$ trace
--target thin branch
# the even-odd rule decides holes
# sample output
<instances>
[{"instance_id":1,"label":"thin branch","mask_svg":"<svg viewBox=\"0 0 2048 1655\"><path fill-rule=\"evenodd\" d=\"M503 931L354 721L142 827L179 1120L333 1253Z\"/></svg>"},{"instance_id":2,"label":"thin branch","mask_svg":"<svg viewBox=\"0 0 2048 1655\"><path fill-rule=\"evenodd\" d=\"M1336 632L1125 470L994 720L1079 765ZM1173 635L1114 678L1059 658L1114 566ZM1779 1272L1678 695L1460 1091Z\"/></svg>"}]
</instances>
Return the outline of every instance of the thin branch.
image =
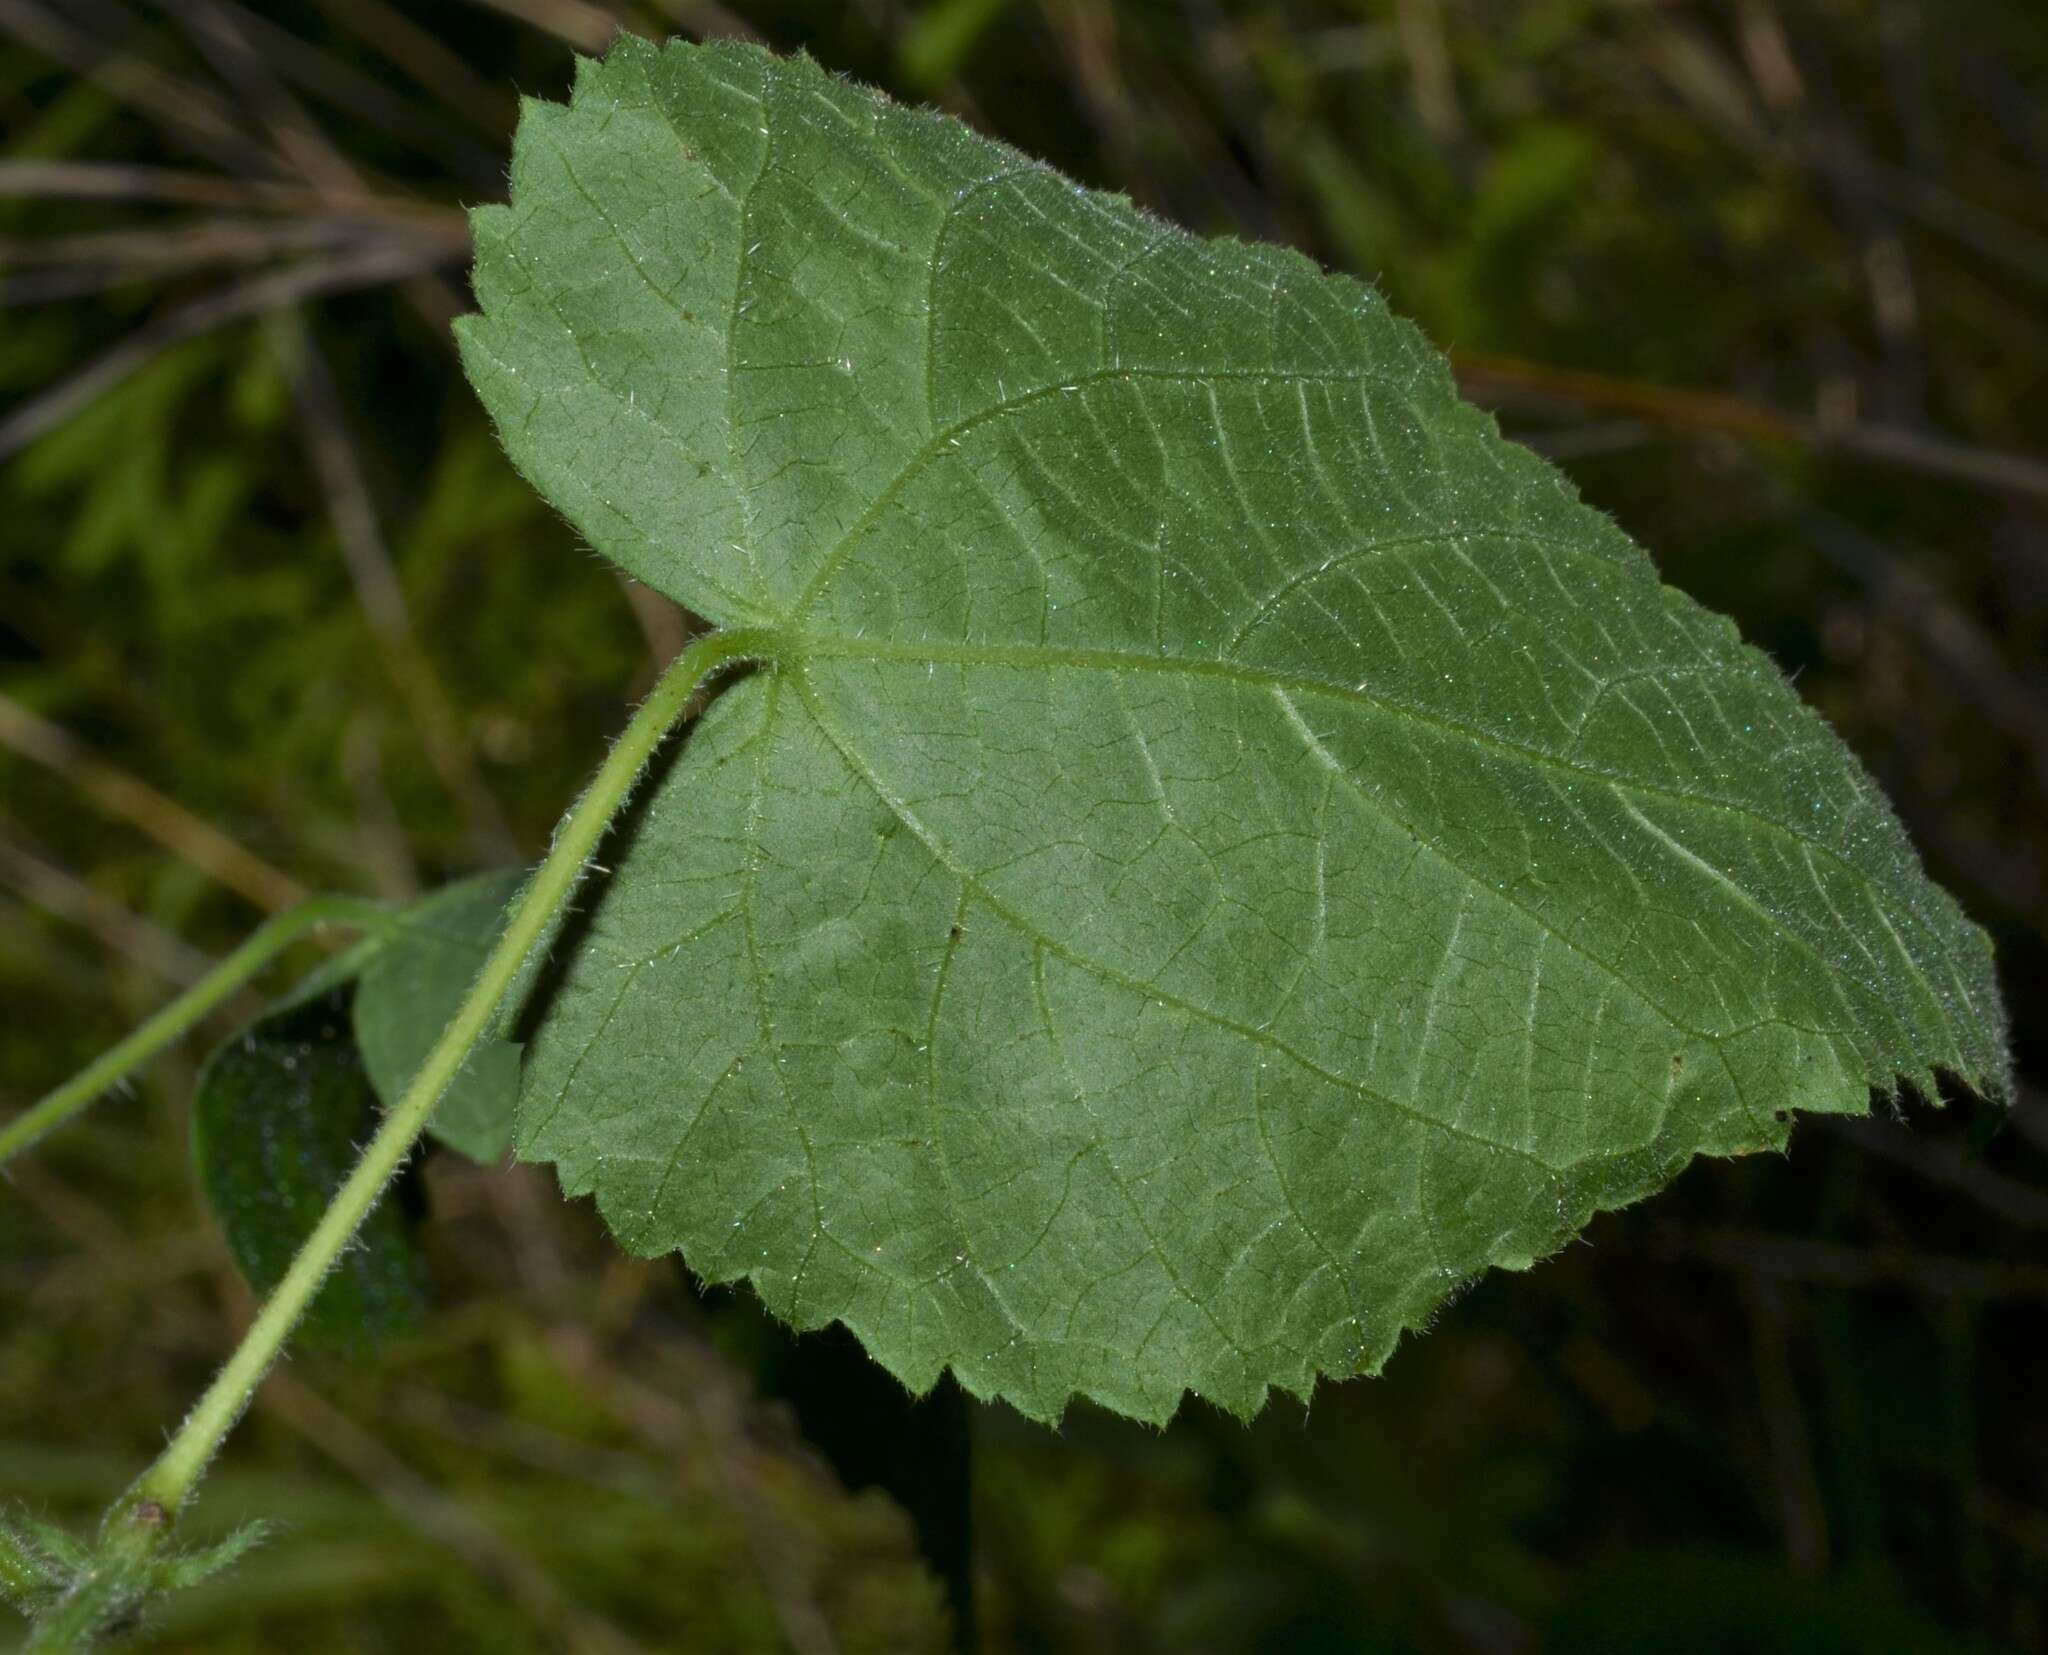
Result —
<instances>
[{"instance_id":1,"label":"thin branch","mask_svg":"<svg viewBox=\"0 0 2048 1655\"><path fill-rule=\"evenodd\" d=\"M265 175L277 172L279 160L252 140L226 103L204 87L130 55L116 55L106 36L94 34L31 0L0 0L0 32L67 68L187 142L194 149L231 170Z\"/></svg>"},{"instance_id":2,"label":"thin branch","mask_svg":"<svg viewBox=\"0 0 2048 1655\"><path fill-rule=\"evenodd\" d=\"M71 160L0 159L0 197L44 197L70 199L128 200L297 213L325 213L410 226L425 222L430 228L460 217L450 209L398 196L357 191L320 191L295 182L232 178L166 167Z\"/></svg>"},{"instance_id":3,"label":"thin branch","mask_svg":"<svg viewBox=\"0 0 2048 1655\"><path fill-rule=\"evenodd\" d=\"M26 902L92 932L112 953L134 960L167 981L186 987L197 983L214 969L215 962L154 922L132 911L75 875L11 841L0 838L0 880L13 888Z\"/></svg>"},{"instance_id":4,"label":"thin branch","mask_svg":"<svg viewBox=\"0 0 2048 1655\"><path fill-rule=\"evenodd\" d=\"M1456 373L1467 388L1502 387L1531 391L1550 399L1629 412L1668 425L1714 429L1793 444L2048 502L2048 461L1880 425L1826 423L1759 406L1730 396L1681 390L1511 358L1453 350L1449 353Z\"/></svg>"},{"instance_id":5,"label":"thin branch","mask_svg":"<svg viewBox=\"0 0 2048 1655\"><path fill-rule=\"evenodd\" d=\"M769 1444L765 1422L754 1417L727 1364L703 1341L701 1329L666 1329L651 1344L636 1337L637 1317L621 1318L626 1344L603 1348L593 1339L577 1279L560 1255L546 1212L535 1209L548 1198L538 1179L516 1177L490 1179L487 1193L531 1295L553 1321L549 1344L556 1358L613 1417L675 1467L689 1467L693 1476L686 1497L703 1497L694 1475L703 1471L742 1523L762 1586L774 1609L785 1644L798 1655L832 1655L838 1645L818 1595L818 1558L764 1490L758 1461Z\"/></svg>"},{"instance_id":6,"label":"thin branch","mask_svg":"<svg viewBox=\"0 0 2048 1655\"><path fill-rule=\"evenodd\" d=\"M144 781L92 754L70 733L4 694L0 694L0 744L53 770L104 811L135 826L157 842L262 908L275 913L305 900L306 893L299 883Z\"/></svg>"},{"instance_id":7,"label":"thin branch","mask_svg":"<svg viewBox=\"0 0 2048 1655\"><path fill-rule=\"evenodd\" d=\"M44 236L0 236L0 264L21 268L88 264L125 266L138 275L196 267L215 262L245 262L360 239L366 227L345 217L191 219L144 228Z\"/></svg>"},{"instance_id":8,"label":"thin branch","mask_svg":"<svg viewBox=\"0 0 2048 1655\"><path fill-rule=\"evenodd\" d=\"M418 85L431 90L438 99L457 110L479 128L501 139L517 118L517 101L510 89L494 86L475 73L462 56L446 46L440 39L385 0L315 0L323 12L336 24L349 30L401 69Z\"/></svg>"},{"instance_id":9,"label":"thin branch","mask_svg":"<svg viewBox=\"0 0 2048 1655\"><path fill-rule=\"evenodd\" d=\"M610 1621L571 1602L544 1568L503 1538L462 1505L437 1490L368 1432L288 1374L274 1373L261 1395L262 1406L368 1489L426 1539L448 1549L479 1577L494 1582L537 1624L563 1640L562 1647L604 1655L630 1655L643 1647Z\"/></svg>"},{"instance_id":10,"label":"thin branch","mask_svg":"<svg viewBox=\"0 0 2048 1655\"><path fill-rule=\"evenodd\" d=\"M428 81L437 101L431 106L414 102L393 89L388 80L365 74L267 19L230 0L217 0L216 10L234 24L281 78L339 113L372 126L424 153L443 159L477 182L501 188L503 175L502 141L517 111L509 97L501 101L502 116L487 127L496 143L485 147L439 115L440 105L448 100L449 85ZM351 0L351 13L365 5L367 0Z\"/></svg>"},{"instance_id":11,"label":"thin branch","mask_svg":"<svg viewBox=\"0 0 2048 1655\"><path fill-rule=\"evenodd\" d=\"M1396 0L1395 16L1400 44L1408 64L1414 106L1424 128L1439 147L1449 151L1463 141L1465 130L1439 0Z\"/></svg>"},{"instance_id":12,"label":"thin branch","mask_svg":"<svg viewBox=\"0 0 2048 1655\"><path fill-rule=\"evenodd\" d=\"M723 39L760 43L764 38L746 19L718 0L649 0L654 7L694 38L702 40Z\"/></svg>"},{"instance_id":13,"label":"thin branch","mask_svg":"<svg viewBox=\"0 0 2048 1655\"><path fill-rule=\"evenodd\" d=\"M354 256L292 266L202 296L146 324L54 386L16 405L0 423L0 460L5 460L97 399L171 346L247 317L293 305L312 297L391 283L464 258L468 247L452 238L417 237L375 240Z\"/></svg>"},{"instance_id":14,"label":"thin branch","mask_svg":"<svg viewBox=\"0 0 2048 1655\"><path fill-rule=\"evenodd\" d=\"M1884 1120L1828 1117L1823 1122L1832 1132L1847 1138L1866 1151L1905 1167L1928 1181L1959 1192L2007 1222L2025 1228L2048 1228L2048 1195L2023 1181L2002 1175L1960 1152Z\"/></svg>"},{"instance_id":15,"label":"thin branch","mask_svg":"<svg viewBox=\"0 0 2048 1655\"><path fill-rule=\"evenodd\" d=\"M2036 784L2048 793L2048 708L2039 692L2020 676L1966 608L1953 600L1916 562L1836 515L1807 506L1761 468L1757 468L1757 484L1800 526L1806 539L1823 558L1864 585L1884 613L1894 616L1932 652L1956 689L2024 752Z\"/></svg>"},{"instance_id":16,"label":"thin branch","mask_svg":"<svg viewBox=\"0 0 2048 1655\"><path fill-rule=\"evenodd\" d=\"M1742 1295L1750 1331L1750 1346L1787 1564L1794 1575L1810 1579L1826 1571L1829 1550L1828 1527L1813 1456L1812 1443L1788 1348L1791 1336L1781 1280L1753 1272L1741 1278Z\"/></svg>"},{"instance_id":17,"label":"thin branch","mask_svg":"<svg viewBox=\"0 0 2048 1655\"><path fill-rule=\"evenodd\" d=\"M250 42L236 18L220 0L158 0L180 18L190 36L222 76L255 111L293 167L318 189L362 192L365 186L359 171L332 141L279 77L268 60ZM423 278L406 283L409 300L438 335L445 332L464 307L460 297L441 278Z\"/></svg>"},{"instance_id":18,"label":"thin branch","mask_svg":"<svg viewBox=\"0 0 2048 1655\"><path fill-rule=\"evenodd\" d=\"M213 0L158 0L180 23L184 31L240 100L267 130L274 144L294 170L320 189L360 187L357 174L281 82L264 56L254 49L236 23Z\"/></svg>"},{"instance_id":19,"label":"thin branch","mask_svg":"<svg viewBox=\"0 0 2048 1655\"><path fill-rule=\"evenodd\" d=\"M142 1570L274 1362L297 1322L424 1130L433 1108L500 1010L501 1004L545 952L614 815L707 677L738 660L760 658L775 642L773 633L739 631L711 635L690 647L627 724L586 790L564 819L546 857L510 907L503 932L460 1008L376 1131L229 1359L150 1467L109 1510L101 1532L127 1549L109 1556L111 1589L142 1578Z\"/></svg>"},{"instance_id":20,"label":"thin branch","mask_svg":"<svg viewBox=\"0 0 2048 1655\"><path fill-rule=\"evenodd\" d=\"M378 933L392 925L391 913L380 905L346 897L314 898L262 925L218 964L171 938L178 949L192 956L198 967L186 992L156 1013L92 1063L0 1128L0 1166L70 1120L135 1070L169 1047L260 973L298 938L324 925L341 925ZM35 860L0 843L0 863L17 858L32 865ZM29 891L30 899L50 907L46 892ZM112 905L124 921L143 922ZM23 871L33 874L42 871L31 865Z\"/></svg>"},{"instance_id":21,"label":"thin branch","mask_svg":"<svg viewBox=\"0 0 2048 1655\"><path fill-rule=\"evenodd\" d=\"M672 600L621 571L616 577L647 643L648 652L628 691L631 696L643 695L687 644L697 627L688 612Z\"/></svg>"},{"instance_id":22,"label":"thin branch","mask_svg":"<svg viewBox=\"0 0 2048 1655\"><path fill-rule=\"evenodd\" d=\"M707 1373L692 1373L687 1406L696 1428L671 1396L632 1377L626 1365L598 1362L581 1329L558 1327L550 1347L557 1359L589 1389L600 1393L601 1406L673 1458L706 1457L727 1503L741 1519L756 1568L788 1647L799 1655L833 1655L839 1646L820 1601L815 1565L787 1535L787 1527L764 1497L748 1453L749 1433L745 1399L733 1385L715 1383Z\"/></svg>"},{"instance_id":23,"label":"thin branch","mask_svg":"<svg viewBox=\"0 0 2048 1655\"><path fill-rule=\"evenodd\" d=\"M483 861L499 864L519 860L519 851L498 804L476 766L469 743L413 625L404 592L383 537L360 460L326 361L302 323L293 316L286 321L296 365L295 385L307 451L322 490L358 600L419 735L430 765L462 810L473 845Z\"/></svg>"},{"instance_id":24,"label":"thin branch","mask_svg":"<svg viewBox=\"0 0 2048 1655\"><path fill-rule=\"evenodd\" d=\"M17 307L40 304L152 280L267 263L285 256L361 245L366 226L347 217L313 217L285 219L221 220L71 236L0 238L0 264L26 268L29 273L0 281L0 306Z\"/></svg>"},{"instance_id":25,"label":"thin branch","mask_svg":"<svg viewBox=\"0 0 2048 1655\"><path fill-rule=\"evenodd\" d=\"M2048 284L2048 238L1958 195L1939 184L1887 162L1872 160L1867 164L1879 194L1891 205L1926 228L1937 232L2017 274Z\"/></svg>"},{"instance_id":26,"label":"thin branch","mask_svg":"<svg viewBox=\"0 0 2048 1655\"><path fill-rule=\"evenodd\" d=\"M617 16L588 0L469 0L474 4L524 23L567 43L578 51L594 55L604 53L614 38L629 27Z\"/></svg>"},{"instance_id":27,"label":"thin branch","mask_svg":"<svg viewBox=\"0 0 2048 1655\"><path fill-rule=\"evenodd\" d=\"M356 801L357 835L360 859L379 893L387 899L409 900L418 895L422 887L419 870L401 820L384 782L380 748L382 722L373 708L363 707L352 714L345 726L341 746L341 766Z\"/></svg>"},{"instance_id":28,"label":"thin branch","mask_svg":"<svg viewBox=\"0 0 2048 1655\"><path fill-rule=\"evenodd\" d=\"M1822 1285L1862 1289L1908 1289L1936 1299L2048 1298L2048 1267L2000 1260L1936 1255L1897 1248L1867 1249L1846 1244L1724 1229L1700 1231L1664 1230L1654 1240L1656 1251L1664 1257L1701 1259L1724 1269Z\"/></svg>"}]
</instances>

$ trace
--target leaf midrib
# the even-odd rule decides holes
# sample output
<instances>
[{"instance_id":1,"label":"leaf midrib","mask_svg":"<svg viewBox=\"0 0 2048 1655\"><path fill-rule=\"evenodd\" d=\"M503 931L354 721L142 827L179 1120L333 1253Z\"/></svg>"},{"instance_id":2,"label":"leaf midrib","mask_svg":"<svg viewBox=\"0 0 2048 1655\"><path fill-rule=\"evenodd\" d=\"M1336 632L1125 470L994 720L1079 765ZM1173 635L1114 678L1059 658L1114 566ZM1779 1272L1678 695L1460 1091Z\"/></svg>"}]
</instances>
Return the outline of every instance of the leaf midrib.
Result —
<instances>
[{"instance_id":1,"label":"leaf midrib","mask_svg":"<svg viewBox=\"0 0 2048 1655\"><path fill-rule=\"evenodd\" d=\"M1385 375L1365 371L1227 370L1166 370L1110 366L1000 402L937 433L916 452L830 547L777 630L786 647L778 658L898 660L918 664L952 661L961 664L1118 671L1135 670L1215 676L1246 685L1332 697L1426 724L1528 763L1546 766L1584 780L1730 813L1798 843L1910 915L1934 945L1980 1044L1988 1029L1940 926L1904 891L1891 887L1823 842L1749 805L1589 767L1413 705L1367 693L1357 687L1309 675L1286 674L1222 659L1149 656L1120 651L1054 649L1046 646L889 645L810 632L804 625L855 546L916 477L980 426L1051 398L1119 379L1156 379L1199 384L1218 378L1280 383L1376 381L1405 396ZM1923 967L1893 934L1900 958L1942 1023L1949 1021L1944 1004ZM1443 539L1486 532L1539 541L1576 553L1601 554L1572 542L1512 529L1444 529ZM1859 987L1877 1001L1918 1051L1912 1029L1873 986L1856 978ZM1781 933L1813 952L1776 912L1767 909Z\"/></svg>"},{"instance_id":2,"label":"leaf midrib","mask_svg":"<svg viewBox=\"0 0 2048 1655\"><path fill-rule=\"evenodd\" d=\"M1412 1121L1434 1127L1455 1138L1525 1159L1559 1179L1582 1162L1553 1167L1528 1149L1477 1134L1316 1061L1264 1027L1247 1024L1072 949L1031 922L949 854L941 840L901 799L895 797L845 733L833 727L814 684L800 674L798 680L806 710L846 763L938 863L996 915L1039 949L1139 996L1176 1009L1252 1043L1265 1046L1316 1077ZM1720 1064L1737 1101L1759 1131L1764 1127L1726 1054L1723 1042L1780 1019L1770 1018L1716 1034L1693 1028L1653 998L1642 986L1523 904L1495 889L1456 859L1434 838L1374 804L1386 820L1409 831L1445 865L1481 894L1514 909L1543 933L1582 958L1676 1034L1706 1047ZM1669 1110L1668 1091L1644 1143L1656 1141ZM1828 1039L1826 1031L1806 1030ZM1603 1152L1580 1160L1605 1158Z\"/></svg>"},{"instance_id":3,"label":"leaf midrib","mask_svg":"<svg viewBox=\"0 0 2048 1655\"><path fill-rule=\"evenodd\" d=\"M1785 837L1853 877L1868 890L1897 902L1933 941L1980 1038L1984 1031L1981 1015L1939 929L1917 907L1831 847L1746 804L1593 767L1506 738L1435 711L1332 680L1226 660L1148 655L1127 651L1022 645L969 645L924 641L908 643L778 631L765 655L795 668L810 660L838 660L873 664L986 666L1035 671L1136 672L1209 678L1250 690L1317 696L1418 723L1526 764L1554 770L1582 782L1729 814ZM1923 967L1887 927L1900 958L1938 1013L1944 1007ZM1776 911L1758 900L1757 906L1791 942L1811 952L1814 948ZM1891 1011L1877 986L1850 976L1908 1035L1908 1044L1917 1045L1909 1025ZM1660 1010L1678 1032L1692 1033Z\"/></svg>"},{"instance_id":4,"label":"leaf midrib","mask_svg":"<svg viewBox=\"0 0 2048 1655\"><path fill-rule=\"evenodd\" d=\"M1173 672L1222 678L1240 685L1333 698L1425 724L1515 759L1613 788L1725 811L1791 840L1851 875L1860 884L1909 912L1940 953L1944 968L1980 1040L1985 1022L1939 928L1911 899L1825 844L1750 806L1579 764L1433 712L1311 675L1284 674L1228 661L1142 656L1130 652L1058 650L1042 646L906 646L900 655L885 646L821 637L803 627L858 542L916 476L982 426L1044 401L1104 383L1150 379L1210 386L1219 378L1272 384L1377 383L1406 403L1415 388L1375 369L1163 369L1112 363L988 406L931 434L829 548L787 614L784 635L793 656L1013 666L1019 668ZM739 294L743 290L752 195L769 170L776 122L765 121L763 159L747 189L737 198L741 251L732 313L728 318L727 427L731 433L739 424L730 400L736 385ZM1888 924L1886 934L1939 1021L1947 1022L1944 1006L1924 968ZM1919 1057L1917 1033L1875 985L1851 978L1887 1015ZM1752 897L1753 904L1785 938L1812 954L1818 951L1775 910ZM780 80L769 73L760 100L765 111ZM931 406L930 339L926 336L927 413ZM954 220L957 200L941 218L939 240ZM619 237L629 263L648 280L629 244ZM1264 618L1263 612L1239 633L1240 640ZM1147 244L1145 253L1171 237L1170 231ZM927 293L927 326L935 310ZM1462 531L1445 528L1445 539Z\"/></svg>"},{"instance_id":5,"label":"leaf midrib","mask_svg":"<svg viewBox=\"0 0 2048 1655\"><path fill-rule=\"evenodd\" d=\"M897 645L829 637L812 632L807 623L852 552L916 477L981 427L1040 403L1106 383L1155 380L1212 386L1222 379L1278 384L1373 383L1413 409L1417 386L1369 365L1350 369L1177 369L1111 363L994 403L931 433L825 551L783 618L775 658L793 663L809 658L998 666L1028 670L1145 671L1213 677L1244 687L1329 698L1428 726L1514 760L1616 790L1727 813L1790 841L1849 875L1874 898L1872 908L1882 915L1886 901L1909 913L1935 950L1979 1044L1987 1025L1941 927L1912 898L1826 844L1751 805L1588 766L1433 711L1311 674L1290 674L1228 660L1149 656L1124 651L1055 649L1047 646ZM754 190L769 173L777 121L764 117L763 159L747 188L737 196L741 254L727 331L726 417L728 441L740 424L736 407L738 316L751 234L749 218ZM1888 923L1887 939L1939 1022L1948 1024L1947 1008L1921 963ZM1880 1008L1919 1058L1919 1034L1875 983L1850 975L1859 990ZM1745 892L1755 909L1792 944L1818 957L1819 950L1773 908ZM932 404L930 323L936 310L928 290L925 376L928 420ZM783 82L771 67L757 96L765 116ZM1495 527L1492 532L1546 541L1572 551L1594 551L1571 542ZM942 241L961 204L956 198L942 216L936 238ZM648 281L630 244L618 235L628 262ZM1169 230L1148 242L1139 257L1173 237ZM1663 1009L1653 1007L1673 1028L1687 1031ZM1444 539L1477 532L1445 527ZM1264 606L1239 639L1265 618ZM746 509L748 491L736 489Z\"/></svg>"},{"instance_id":6,"label":"leaf midrib","mask_svg":"<svg viewBox=\"0 0 2048 1655\"><path fill-rule=\"evenodd\" d=\"M1179 1010L1283 1057L1314 1077L1416 1123L1484 1148L1526 1160L1553 1178L1563 1177L1578 1161L1556 1168L1525 1147L1475 1133L1321 1064L1267 1029L1247 1024L1081 953L1042 930L989 889L981 879L948 855L937 835L902 801L892 794L849 737L830 720L815 686L800 676L796 679L806 712L852 771L919 841L929 855L984 906L1036 947L1073 967L1111 983L1143 999Z\"/></svg>"}]
</instances>

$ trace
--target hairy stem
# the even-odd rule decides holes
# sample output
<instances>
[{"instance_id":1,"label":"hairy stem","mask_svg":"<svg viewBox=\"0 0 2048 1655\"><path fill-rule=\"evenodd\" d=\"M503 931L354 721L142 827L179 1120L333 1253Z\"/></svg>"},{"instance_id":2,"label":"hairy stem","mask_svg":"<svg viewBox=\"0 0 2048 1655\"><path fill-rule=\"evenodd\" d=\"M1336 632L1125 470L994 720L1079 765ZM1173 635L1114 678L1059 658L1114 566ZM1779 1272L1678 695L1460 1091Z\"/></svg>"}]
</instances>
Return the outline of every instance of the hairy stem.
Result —
<instances>
[{"instance_id":1,"label":"hairy stem","mask_svg":"<svg viewBox=\"0 0 2048 1655\"><path fill-rule=\"evenodd\" d=\"M312 899L265 923L188 991L172 1001L64 1085L59 1086L0 1129L0 1167L77 1114L138 1067L174 1043L308 931L327 925L341 925L364 930L383 930L394 922L393 912L382 904L348 897L332 896Z\"/></svg>"},{"instance_id":2,"label":"hairy stem","mask_svg":"<svg viewBox=\"0 0 2048 1655\"><path fill-rule=\"evenodd\" d=\"M174 1519L307 1306L415 1143L439 1099L487 1028L532 955L551 935L554 922L583 876L589 857L652 754L709 673L737 658L762 655L773 640L762 632L735 632L709 634L678 656L632 719L592 782L562 822L549 853L515 902L504 933L460 1008L398 1103L390 1112L227 1363L157 1459L123 1497L115 1512L157 1510Z\"/></svg>"},{"instance_id":3,"label":"hairy stem","mask_svg":"<svg viewBox=\"0 0 2048 1655\"><path fill-rule=\"evenodd\" d=\"M25 1655L74 1655L134 1618L148 1594L154 1542L164 1525L155 1519L130 1520L105 1536L93 1568L77 1577L55 1602L38 1615L23 1649Z\"/></svg>"}]
</instances>

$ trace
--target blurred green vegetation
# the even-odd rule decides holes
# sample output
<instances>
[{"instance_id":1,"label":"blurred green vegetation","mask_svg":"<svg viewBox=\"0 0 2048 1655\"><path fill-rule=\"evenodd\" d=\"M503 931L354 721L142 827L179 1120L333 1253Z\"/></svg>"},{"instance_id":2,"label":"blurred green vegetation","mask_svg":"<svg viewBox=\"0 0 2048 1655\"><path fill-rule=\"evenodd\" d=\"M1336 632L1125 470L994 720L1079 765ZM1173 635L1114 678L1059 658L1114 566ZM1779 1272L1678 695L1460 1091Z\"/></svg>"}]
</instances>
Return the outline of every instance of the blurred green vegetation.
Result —
<instances>
[{"instance_id":1,"label":"blurred green vegetation","mask_svg":"<svg viewBox=\"0 0 2048 1655\"><path fill-rule=\"evenodd\" d=\"M2048 640L2048 12L2033 0L854 0L849 4L616 0L3 0L0 43L0 1115L29 1104L203 968L298 886L398 895L536 852L688 620L592 560L510 472L456 369L445 322L465 305L458 207L498 195L516 92L551 97L611 31L749 33L968 120L1197 230L1284 240L1370 278L1449 349L1474 394L1796 677L1889 789L1931 867L1998 936L2025 1087L2008 1121L1971 1106L1798 1138L1789 1157L1705 1166L1531 1274L1487 1280L1373 1381L1330 1387L1242 1427L1191 1404L1164 1434L1077 1410L1057 1435L975 1409L974 1561L991 1651L2047 1649L2048 1107ZM699 1296L674 1266L626 1261L535 1172L478 1171L437 1153L423 1167L430 1320L367 1361L307 1353L269 1384L196 1509L206 1535L267 1515L282 1532L232 1573L166 1606L150 1633L173 1650L943 1648L945 1595L904 1513L874 1488L850 1494L793 1422L788 1343L735 1295ZM230 1346L250 1304L194 1189L186 1143L197 1042L24 1162L0 1193L0 1495L79 1521L139 1468Z\"/></svg>"}]
</instances>

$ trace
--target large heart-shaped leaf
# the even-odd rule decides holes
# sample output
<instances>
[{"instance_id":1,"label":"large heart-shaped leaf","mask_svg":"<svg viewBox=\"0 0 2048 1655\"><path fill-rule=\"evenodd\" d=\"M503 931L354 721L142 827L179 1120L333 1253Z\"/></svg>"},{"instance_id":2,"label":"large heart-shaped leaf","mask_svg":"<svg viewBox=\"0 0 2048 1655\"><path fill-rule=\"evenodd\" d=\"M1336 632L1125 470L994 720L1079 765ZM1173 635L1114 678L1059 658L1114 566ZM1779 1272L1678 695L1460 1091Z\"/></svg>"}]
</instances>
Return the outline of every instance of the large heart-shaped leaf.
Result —
<instances>
[{"instance_id":1,"label":"large heart-shaped leaf","mask_svg":"<svg viewBox=\"0 0 2048 1655\"><path fill-rule=\"evenodd\" d=\"M619 45L562 106L527 106L507 206L477 213L479 316L461 327L465 363L517 464L606 556L722 625L760 628L761 668L722 695L650 799L528 1052L516 1147L590 1193L631 1249L681 1249L705 1276L750 1278L773 1310L804 1327L841 1318L913 1388L951 1365L968 1388L1048 1419L1076 1392L1160 1420L1188 1388L1242 1413L1273 1387L1369 1371L1461 1281L1553 1252L1595 1211L1653 1191L1692 1156L1778 1147L1794 1110L1845 1112L1946 1069L1992 1092L2007 1084L2003 1024L1985 939L1923 873L1871 781L1768 661L1677 591L1559 476L1457 400L1443 361L1368 289L1280 249L1194 239L944 119L749 48Z\"/></svg>"}]
</instances>

